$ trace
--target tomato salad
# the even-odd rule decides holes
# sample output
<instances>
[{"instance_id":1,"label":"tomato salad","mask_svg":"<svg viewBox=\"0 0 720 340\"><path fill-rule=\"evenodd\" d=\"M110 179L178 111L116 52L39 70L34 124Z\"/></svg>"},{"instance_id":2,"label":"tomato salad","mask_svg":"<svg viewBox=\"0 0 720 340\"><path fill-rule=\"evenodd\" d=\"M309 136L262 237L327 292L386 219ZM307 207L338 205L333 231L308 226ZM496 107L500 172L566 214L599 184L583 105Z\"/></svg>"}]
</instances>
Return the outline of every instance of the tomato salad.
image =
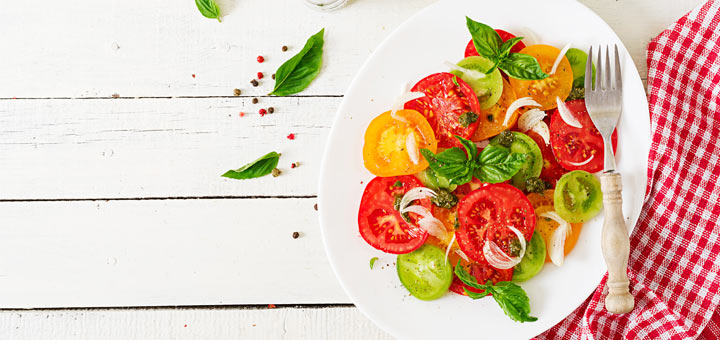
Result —
<instances>
[{"instance_id":1,"label":"tomato salad","mask_svg":"<svg viewBox=\"0 0 720 340\"><path fill-rule=\"evenodd\" d=\"M365 186L358 214L359 235L371 246L388 254L397 254L397 271L401 284L415 297L422 300L436 300L449 291L475 299L491 295L511 319L521 322L537 320L530 314L529 299L517 282L533 279L547 262L560 267L575 246L584 223L598 214L602 207L600 185L593 173L601 170L604 157L602 140L585 109L583 82L587 53L567 45L561 48L537 43L467 18L467 26L472 38L464 50L465 58L456 63L444 62L449 71L428 75L400 95L392 108L373 119L366 130L363 151L364 166L376 177ZM465 46L458 46L459 55ZM618 142L614 134L613 147Z\"/></svg>"}]
</instances>

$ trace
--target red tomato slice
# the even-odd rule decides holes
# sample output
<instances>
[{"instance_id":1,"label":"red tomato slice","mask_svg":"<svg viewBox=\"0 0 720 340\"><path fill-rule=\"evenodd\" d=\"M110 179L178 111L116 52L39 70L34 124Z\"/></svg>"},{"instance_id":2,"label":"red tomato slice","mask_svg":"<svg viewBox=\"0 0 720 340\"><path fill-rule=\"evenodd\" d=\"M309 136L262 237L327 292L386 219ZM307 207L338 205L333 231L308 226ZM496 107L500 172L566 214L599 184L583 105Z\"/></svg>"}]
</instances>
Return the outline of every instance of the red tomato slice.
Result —
<instances>
[{"instance_id":1,"label":"red tomato slice","mask_svg":"<svg viewBox=\"0 0 720 340\"><path fill-rule=\"evenodd\" d=\"M488 279L495 283L503 281L511 281L513 274L513 269L497 269L485 263L473 263L464 267L469 273L475 277L478 283L486 283ZM466 288L470 291L478 293L482 293L484 290L473 288L466 285L455 275L449 289L457 294L466 295L464 288Z\"/></svg>"},{"instance_id":2,"label":"red tomato slice","mask_svg":"<svg viewBox=\"0 0 720 340\"><path fill-rule=\"evenodd\" d=\"M486 263L482 250L486 239L498 240L496 242L499 246L503 247L501 239L505 234L501 230L512 232L507 226L511 225L519 230L528 242L531 238L535 227L535 215L533 207L523 192L510 185L501 183L487 185L472 192L463 198L458 204L458 219L460 225L456 232L457 241L460 248L467 256L476 261Z\"/></svg>"},{"instance_id":3,"label":"red tomato slice","mask_svg":"<svg viewBox=\"0 0 720 340\"><path fill-rule=\"evenodd\" d=\"M556 159L561 166L567 170L583 170L592 173L602 170L604 165L604 146L602 137L594 125L587 112L584 100L579 99L565 103L570 112L580 123L584 127L578 128L568 125L561 117L556 108L551 115L550 132L552 149ZM614 152L617 147L617 129L611 137ZM592 156L593 158L589 163L581 164Z\"/></svg>"},{"instance_id":4,"label":"red tomato slice","mask_svg":"<svg viewBox=\"0 0 720 340\"><path fill-rule=\"evenodd\" d=\"M546 145L544 139L534 131L531 130L525 133L534 140L538 145L542 153L543 161L543 169L540 178L552 185L553 189L558 181L567 171L557 161L553 152L550 144Z\"/></svg>"},{"instance_id":5,"label":"red tomato slice","mask_svg":"<svg viewBox=\"0 0 720 340\"><path fill-rule=\"evenodd\" d=\"M412 188L423 186L421 182L415 177L410 175L391 177L377 177L368 183L363 194L358 215L358 222L360 234L367 243L377 249L394 254L401 254L410 252L420 247L428 237L428 233L417 225L416 220L420 217L413 213L408 213L411 223L407 223L394 207L395 196L401 197ZM432 206L429 198L414 201L429 210Z\"/></svg>"},{"instance_id":6,"label":"red tomato slice","mask_svg":"<svg viewBox=\"0 0 720 340\"><path fill-rule=\"evenodd\" d=\"M421 80L412 88L412 92L424 92L426 96L406 103L404 108L418 111L425 116L433 129L438 143L438 147L447 148L454 146L461 146L455 135L465 138L470 139L478 127L479 121L464 127L459 121L459 116L468 111L476 113L480 112L480 105L476 95L470 86L458 77L450 73L436 73Z\"/></svg>"},{"instance_id":7,"label":"red tomato slice","mask_svg":"<svg viewBox=\"0 0 720 340\"><path fill-rule=\"evenodd\" d=\"M472 38L466 47L465 54L466 58L470 56L479 56L479 55L474 46ZM506 31L498 29L494 29L498 34L503 42L516 37L516 36ZM511 48L510 52L517 53L527 46L520 40L518 43Z\"/></svg>"}]
</instances>

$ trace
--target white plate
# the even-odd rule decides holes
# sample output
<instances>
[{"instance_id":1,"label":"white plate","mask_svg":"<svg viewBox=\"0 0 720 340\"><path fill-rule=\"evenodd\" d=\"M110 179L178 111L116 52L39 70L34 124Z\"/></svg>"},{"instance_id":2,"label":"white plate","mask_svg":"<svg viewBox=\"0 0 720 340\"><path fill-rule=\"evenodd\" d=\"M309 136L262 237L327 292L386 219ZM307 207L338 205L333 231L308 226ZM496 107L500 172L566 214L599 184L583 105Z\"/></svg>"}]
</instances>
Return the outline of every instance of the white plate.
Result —
<instances>
[{"instance_id":1,"label":"white plate","mask_svg":"<svg viewBox=\"0 0 720 340\"><path fill-rule=\"evenodd\" d=\"M573 0L524 0L508 1L447 0L431 5L403 24L381 44L361 69L349 88L340 107L326 148L319 189L320 220L326 249L334 271L348 295L364 314L393 336L403 339L444 339L456 337L489 338L502 335L504 339L527 339L540 333L556 324L582 303L596 287L606 270L600 247L602 216L597 217L584 226L577 245L562 267L547 265L539 275L522 285L530 297L532 314L539 320L531 323L515 323L503 314L492 298L473 300L450 293L438 300L426 302L410 297L397 278L394 264L395 256L378 251L365 243L358 233L357 214L364 186L373 176L363 167L362 150L364 131L373 117L389 109L402 84L417 81L429 74L446 70L441 63L461 59L470 36L465 25L465 16L510 32L520 33L526 27L534 32L541 43L553 45L560 48L570 41L576 47L587 50L591 44L618 44L623 56L624 96L624 113L619 124L618 167L623 176L623 208L630 226L634 226L640 212L645 191L647 157L650 143L648 106L642 82L632 61L620 40L608 25L588 8ZM374 270L369 269L369 260L375 256L379 257Z\"/></svg>"}]
</instances>

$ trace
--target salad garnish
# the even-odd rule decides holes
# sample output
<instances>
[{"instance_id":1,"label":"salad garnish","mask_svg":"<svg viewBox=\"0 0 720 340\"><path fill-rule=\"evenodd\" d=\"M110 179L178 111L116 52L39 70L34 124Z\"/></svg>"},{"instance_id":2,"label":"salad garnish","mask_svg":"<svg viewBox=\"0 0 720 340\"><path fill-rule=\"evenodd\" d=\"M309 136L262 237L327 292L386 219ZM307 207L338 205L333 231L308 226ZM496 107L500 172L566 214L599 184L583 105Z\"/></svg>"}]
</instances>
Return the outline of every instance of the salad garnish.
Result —
<instances>
[{"instance_id":1,"label":"salad garnish","mask_svg":"<svg viewBox=\"0 0 720 340\"><path fill-rule=\"evenodd\" d=\"M540 214L540 217L550 218L551 219L558 223L558 227L553 232L550 238L550 242L548 250L550 257L554 265L561 266L564 260L565 242L568 235L572 232L572 228L570 224L559 216L554 210Z\"/></svg>"},{"instance_id":2,"label":"salad garnish","mask_svg":"<svg viewBox=\"0 0 720 340\"><path fill-rule=\"evenodd\" d=\"M242 179L240 180L262 177L272 173L276 168L281 154L273 151L236 170L229 170L221 176L234 179Z\"/></svg>"},{"instance_id":3,"label":"salad garnish","mask_svg":"<svg viewBox=\"0 0 720 340\"><path fill-rule=\"evenodd\" d=\"M281 65L275 73L275 85L273 91L268 95L285 96L295 94L300 92L306 88L315 78L319 74L322 64L324 37L324 28L308 39L301 51Z\"/></svg>"},{"instance_id":4,"label":"salad garnish","mask_svg":"<svg viewBox=\"0 0 720 340\"><path fill-rule=\"evenodd\" d=\"M214 0L195 0L196 5L201 14L205 17L212 19L216 19L221 22L220 14L220 10L218 6Z\"/></svg>"}]
</instances>

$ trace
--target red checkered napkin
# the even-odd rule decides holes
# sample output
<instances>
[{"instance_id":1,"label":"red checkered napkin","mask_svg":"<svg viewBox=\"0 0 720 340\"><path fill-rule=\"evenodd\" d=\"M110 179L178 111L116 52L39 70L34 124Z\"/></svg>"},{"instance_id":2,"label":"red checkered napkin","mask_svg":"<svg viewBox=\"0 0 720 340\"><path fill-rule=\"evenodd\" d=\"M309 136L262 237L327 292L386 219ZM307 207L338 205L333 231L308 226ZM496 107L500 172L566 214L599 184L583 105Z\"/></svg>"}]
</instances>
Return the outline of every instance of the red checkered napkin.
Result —
<instances>
[{"instance_id":1,"label":"red checkered napkin","mask_svg":"<svg viewBox=\"0 0 720 340\"><path fill-rule=\"evenodd\" d=\"M647 196L641 215L630 240L629 278L636 305L632 312L624 315L612 315L604 309L606 275L591 297L563 321L537 338L546 339L720 339L720 275L720 226L717 221L720 214L720 72L720 0L710 1L686 15L649 43L647 55L652 141L648 164Z\"/></svg>"}]
</instances>

